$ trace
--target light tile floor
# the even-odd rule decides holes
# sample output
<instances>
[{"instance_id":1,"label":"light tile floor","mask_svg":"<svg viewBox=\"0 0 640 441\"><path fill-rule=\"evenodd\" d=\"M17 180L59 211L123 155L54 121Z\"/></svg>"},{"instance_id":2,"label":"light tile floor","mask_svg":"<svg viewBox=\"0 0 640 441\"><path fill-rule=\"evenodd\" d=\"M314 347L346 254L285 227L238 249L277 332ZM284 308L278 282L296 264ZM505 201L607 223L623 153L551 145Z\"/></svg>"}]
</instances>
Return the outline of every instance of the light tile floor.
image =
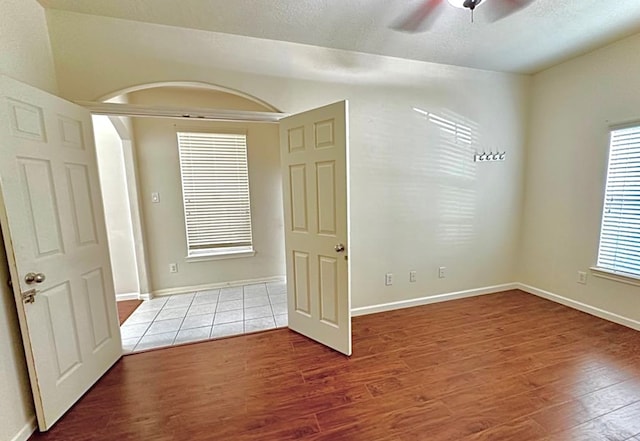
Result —
<instances>
[{"instance_id":1,"label":"light tile floor","mask_svg":"<svg viewBox=\"0 0 640 441\"><path fill-rule=\"evenodd\" d=\"M127 353L247 333L287 326L287 302L286 283L264 283L218 289L156 298L143 302L121 326L123 350Z\"/></svg>"}]
</instances>

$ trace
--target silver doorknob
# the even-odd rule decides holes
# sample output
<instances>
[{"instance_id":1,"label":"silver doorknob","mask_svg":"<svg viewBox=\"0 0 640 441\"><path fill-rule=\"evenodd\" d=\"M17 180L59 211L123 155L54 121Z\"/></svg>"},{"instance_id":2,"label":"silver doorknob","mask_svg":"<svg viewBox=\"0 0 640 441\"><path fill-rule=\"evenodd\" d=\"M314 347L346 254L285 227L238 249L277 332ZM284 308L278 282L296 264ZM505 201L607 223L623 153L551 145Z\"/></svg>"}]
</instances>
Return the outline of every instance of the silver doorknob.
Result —
<instances>
[{"instance_id":1,"label":"silver doorknob","mask_svg":"<svg viewBox=\"0 0 640 441\"><path fill-rule=\"evenodd\" d=\"M342 244L336 244L334 248L337 253L344 252L345 250L345 246Z\"/></svg>"},{"instance_id":2,"label":"silver doorknob","mask_svg":"<svg viewBox=\"0 0 640 441\"><path fill-rule=\"evenodd\" d=\"M28 284L38 283L38 284L43 282L46 278L46 276L42 273L36 273L30 272L25 275L25 282Z\"/></svg>"}]
</instances>

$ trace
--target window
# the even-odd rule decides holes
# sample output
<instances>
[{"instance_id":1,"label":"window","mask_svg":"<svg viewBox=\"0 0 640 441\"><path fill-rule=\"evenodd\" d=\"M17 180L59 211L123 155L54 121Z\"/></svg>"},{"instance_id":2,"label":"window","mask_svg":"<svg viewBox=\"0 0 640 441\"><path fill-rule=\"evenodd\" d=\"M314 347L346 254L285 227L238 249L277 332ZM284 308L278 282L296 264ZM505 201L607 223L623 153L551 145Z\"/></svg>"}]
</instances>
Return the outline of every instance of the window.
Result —
<instances>
[{"instance_id":1,"label":"window","mask_svg":"<svg viewBox=\"0 0 640 441\"><path fill-rule=\"evenodd\" d=\"M632 276L636 278L640 277L640 124L635 126L616 129L611 130L609 160L597 266L601 269Z\"/></svg>"},{"instance_id":2,"label":"window","mask_svg":"<svg viewBox=\"0 0 640 441\"><path fill-rule=\"evenodd\" d=\"M188 257L208 256L253 253L246 141L246 134L177 132L178 141L188 252Z\"/></svg>"}]
</instances>

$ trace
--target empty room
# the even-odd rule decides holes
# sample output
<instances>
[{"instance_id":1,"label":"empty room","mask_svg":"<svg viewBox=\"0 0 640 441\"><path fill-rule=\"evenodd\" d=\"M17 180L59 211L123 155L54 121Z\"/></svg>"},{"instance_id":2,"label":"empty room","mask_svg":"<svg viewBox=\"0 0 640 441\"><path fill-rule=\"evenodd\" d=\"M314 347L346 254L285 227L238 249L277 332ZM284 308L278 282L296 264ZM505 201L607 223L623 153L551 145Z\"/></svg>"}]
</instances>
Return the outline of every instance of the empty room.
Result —
<instances>
[{"instance_id":1,"label":"empty room","mask_svg":"<svg viewBox=\"0 0 640 441\"><path fill-rule=\"evenodd\" d=\"M53 440L463 440L640 440L640 4L637 0L561 2L553 0L180 0L2 0L0 13L0 441ZM117 299L142 303L120 328ZM103 144L99 128L107 127L118 142ZM106 154L117 168L104 168Z\"/></svg>"}]
</instances>

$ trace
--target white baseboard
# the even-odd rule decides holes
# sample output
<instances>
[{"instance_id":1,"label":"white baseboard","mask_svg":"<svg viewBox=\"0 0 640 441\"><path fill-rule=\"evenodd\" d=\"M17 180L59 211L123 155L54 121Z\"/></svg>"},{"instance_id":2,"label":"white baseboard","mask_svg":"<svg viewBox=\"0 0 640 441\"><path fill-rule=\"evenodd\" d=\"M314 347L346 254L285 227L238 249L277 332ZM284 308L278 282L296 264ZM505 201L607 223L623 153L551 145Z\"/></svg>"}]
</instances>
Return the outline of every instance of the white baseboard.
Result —
<instances>
[{"instance_id":1,"label":"white baseboard","mask_svg":"<svg viewBox=\"0 0 640 441\"><path fill-rule=\"evenodd\" d=\"M36 419L34 415L25 425L10 441L27 441L36 430L37 428Z\"/></svg>"},{"instance_id":2,"label":"white baseboard","mask_svg":"<svg viewBox=\"0 0 640 441\"><path fill-rule=\"evenodd\" d=\"M242 280L226 282L181 287L158 290L151 293L151 298L179 294L190 293L198 291L203 291L228 287L247 285L260 283L281 282L285 281L285 276L274 276L272 277L267 277L263 278Z\"/></svg>"},{"instance_id":3,"label":"white baseboard","mask_svg":"<svg viewBox=\"0 0 640 441\"><path fill-rule=\"evenodd\" d=\"M530 294L550 300L612 322L640 331L640 322L599 308L518 282L503 284L436 295L356 308L352 308L351 313L353 317L407 308L459 299L490 294L508 290L519 289ZM155 297L186 293L259 283L280 282L286 281L284 276L277 276L268 278L252 279L175 288L155 291L151 294L142 294L138 297L145 300Z\"/></svg>"},{"instance_id":4,"label":"white baseboard","mask_svg":"<svg viewBox=\"0 0 640 441\"><path fill-rule=\"evenodd\" d=\"M537 288L521 283L516 283L518 289L537 296L595 316L636 330L640 331L640 322L596 307L571 299Z\"/></svg>"},{"instance_id":5,"label":"white baseboard","mask_svg":"<svg viewBox=\"0 0 640 441\"><path fill-rule=\"evenodd\" d=\"M363 307L352 308L351 312L352 316L359 316L400 309L459 299L495 293L508 290L517 289L519 284L515 283L509 283L498 285L461 291L430 296L375 305Z\"/></svg>"},{"instance_id":6,"label":"white baseboard","mask_svg":"<svg viewBox=\"0 0 640 441\"><path fill-rule=\"evenodd\" d=\"M140 300L141 298L140 293L135 292L133 293L128 293L116 294L116 301L136 300Z\"/></svg>"}]
</instances>

